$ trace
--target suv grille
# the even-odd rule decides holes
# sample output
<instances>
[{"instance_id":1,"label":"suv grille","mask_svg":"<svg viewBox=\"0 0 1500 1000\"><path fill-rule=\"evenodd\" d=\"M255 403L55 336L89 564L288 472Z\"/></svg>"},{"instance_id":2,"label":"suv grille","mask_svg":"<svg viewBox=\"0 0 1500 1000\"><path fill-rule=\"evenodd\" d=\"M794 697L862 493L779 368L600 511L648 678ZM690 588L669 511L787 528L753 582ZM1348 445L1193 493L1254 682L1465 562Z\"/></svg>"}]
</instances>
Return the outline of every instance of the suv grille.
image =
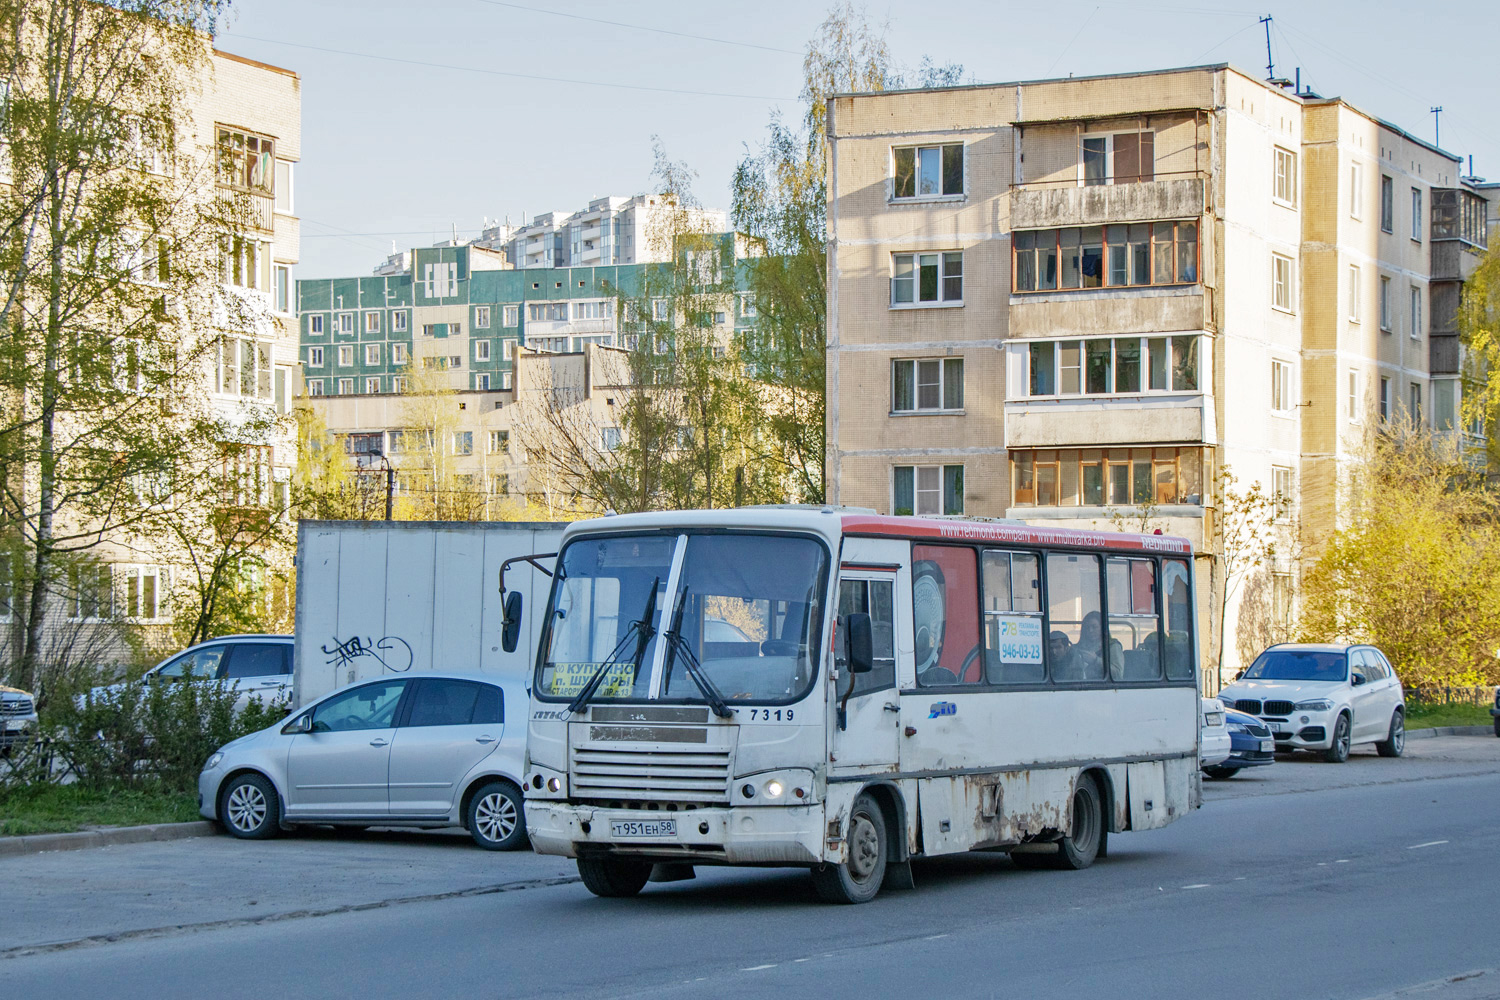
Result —
<instances>
[{"instance_id":1,"label":"suv grille","mask_svg":"<svg viewBox=\"0 0 1500 1000\"><path fill-rule=\"evenodd\" d=\"M1257 715L1261 714L1261 703L1259 700L1247 699L1242 699L1235 702L1235 709L1248 714Z\"/></svg>"},{"instance_id":2,"label":"suv grille","mask_svg":"<svg viewBox=\"0 0 1500 1000\"><path fill-rule=\"evenodd\" d=\"M16 699L0 701L0 715L19 716L30 715L34 710L34 701L29 698Z\"/></svg>"},{"instance_id":3,"label":"suv grille","mask_svg":"<svg viewBox=\"0 0 1500 1000\"><path fill-rule=\"evenodd\" d=\"M653 800L680 803L727 803L729 799L730 750L726 747L707 747L702 749L674 748L670 751L574 747L572 751L571 792L574 798L601 800Z\"/></svg>"},{"instance_id":4,"label":"suv grille","mask_svg":"<svg viewBox=\"0 0 1500 1000\"><path fill-rule=\"evenodd\" d=\"M1273 700L1269 700L1264 703L1264 714L1268 715L1283 716L1291 715L1295 708L1295 704L1289 701Z\"/></svg>"}]
</instances>

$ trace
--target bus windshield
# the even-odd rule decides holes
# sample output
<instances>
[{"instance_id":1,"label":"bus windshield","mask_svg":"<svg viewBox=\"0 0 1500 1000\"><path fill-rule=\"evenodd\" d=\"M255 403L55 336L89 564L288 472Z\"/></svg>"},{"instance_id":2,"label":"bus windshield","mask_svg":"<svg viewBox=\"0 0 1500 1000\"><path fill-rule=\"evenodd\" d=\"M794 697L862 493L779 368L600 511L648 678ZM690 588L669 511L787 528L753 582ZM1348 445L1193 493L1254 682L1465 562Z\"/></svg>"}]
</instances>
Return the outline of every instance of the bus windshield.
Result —
<instances>
[{"instance_id":1,"label":"bus windshield","mask_svg":"<svg viewBox=\"0 0 1500 1000\"><path fill-rule=\"evenodd\" d=\"M708 533L577 539L560 556L552 620L537 678L537 692L544 696L574 698L613 653L616 659L592 697L596 701L650 698L656 660L661 659L660 699L703 704L709 699L691 669L701 664L701 676L728 703L787 703L803 697L813 682L818 657L828 566L825 546L809 538L768 534ZM658 587L653 632L636 669L637 637L630 632L647 607L652 586ZM680 558L680 577L669 601L666 591L674 564ZM674 633L681 641L664 639L664 633ZM658 655L659 642L668 647Z\"/></svg>"},{"instance_id":2,"label":"bus windshield","mask_svg":"<svg viewBox=\"0 0 1500 1000\"><path fill-rule=\"evenodd\" d=\"M1337 682L1346 680L1347 672L1345 654L1341 652L1298 650L1265 650L1244 674L1245 679L1318 681Z\"/></svg>"}]
</instances>

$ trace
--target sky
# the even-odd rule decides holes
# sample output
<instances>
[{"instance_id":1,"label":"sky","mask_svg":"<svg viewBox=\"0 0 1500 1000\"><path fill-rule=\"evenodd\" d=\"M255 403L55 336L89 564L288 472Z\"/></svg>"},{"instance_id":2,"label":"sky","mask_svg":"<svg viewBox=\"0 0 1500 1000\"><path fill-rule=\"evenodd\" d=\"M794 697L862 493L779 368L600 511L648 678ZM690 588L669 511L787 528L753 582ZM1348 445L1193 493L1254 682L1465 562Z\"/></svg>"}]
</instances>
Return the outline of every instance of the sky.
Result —
<instances>
[{"instance_id":1,"label":"sky","mask_svg":"<svg viewBox=\"0 0 1500 1000\"><path fill-rule=\"evenodd\" d=\"M236 0L216 42L217 48L296 70L302 85L302 150L296 178L296 210L302 221L300 279L368 274L392 250L477 234L485 218L518 222L548 211L574 212L595 197L643 193L650 186L655 138L672 160L686 162L697 174L695 193L706 206L729 209L729 183L736 163L759 144L773 115L799 119L802 54L827 12L826 2L674 0L424 0ZM963 65L965 81L992 82L1136 71L1226 62L1263 77L1268 53L1260 15L1272 14L1271 44L1277 75L1290 77L1300 65L1303 83L1325 97L1339 96L1429 142L1435 137L1433 107L1439 105L1442 148L1474 159L1475 173L1500 179L1500 119L1492 63L1500 6L1483 3L1421 8L1407 0L1313 0L1256 10L1232 1L1023 3L948 0L944 4L864 5L867 16L884 27L896 61L913 70L925 58Z\"/></svg>"}]
</instances>

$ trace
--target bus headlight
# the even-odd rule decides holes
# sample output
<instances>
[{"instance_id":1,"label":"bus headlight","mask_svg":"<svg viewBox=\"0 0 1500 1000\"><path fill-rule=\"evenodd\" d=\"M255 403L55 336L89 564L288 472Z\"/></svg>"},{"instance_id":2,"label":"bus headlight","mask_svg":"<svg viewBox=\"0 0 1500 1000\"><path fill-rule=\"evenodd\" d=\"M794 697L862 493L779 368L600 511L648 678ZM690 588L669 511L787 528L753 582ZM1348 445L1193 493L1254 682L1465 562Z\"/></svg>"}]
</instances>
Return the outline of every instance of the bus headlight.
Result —
<instances>
[{"instance_id":1,"label":"bus headlight","mask_svg":"<svg viewBox=\"0 0 1500 1000\"><path fill-rule=\"evenodd\" d=\"M776 779L772 779L764 783L763 789L764 793L768 799L775 800L780 798L784 791L784 786L782 782Z\"/></svg>"},{"instance_id":2,"label":"bus headlight","mask_svg":"<svg viewBox=\"0 0 1500 1000\"><path fill-rule=\"evenodd\" d=\"M788 768L764 771L738 777L733 787L737 789L733 800L740 805L805 805L816 801L814 773L808 769Z\"/></svg>"}]
</instances>

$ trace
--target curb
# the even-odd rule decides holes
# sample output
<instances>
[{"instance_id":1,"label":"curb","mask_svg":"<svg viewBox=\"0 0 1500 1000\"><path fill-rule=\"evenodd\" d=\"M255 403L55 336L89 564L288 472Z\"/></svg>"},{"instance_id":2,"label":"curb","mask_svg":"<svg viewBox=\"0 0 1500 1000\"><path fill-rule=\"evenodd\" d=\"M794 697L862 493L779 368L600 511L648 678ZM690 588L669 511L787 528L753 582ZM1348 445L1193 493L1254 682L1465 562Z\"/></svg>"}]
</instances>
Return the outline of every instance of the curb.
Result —
<instances>
[{"instance_id":1,"label":"curb","mask_svg":"<svg viewBox=\"0 0 1500 1000\"><path fill-rule=\"evenodd\" d=\"M116 845L175 840L213 835L217 833L216 825L207 821L197 821L114 828L80 832L27 835L0 838L0 857L51 851L75 850Z\"/></svg>"},{"instance_id":2,"label":"curb","mask_svg":"<svg viewBox=\"0 0 1500 1000\"><path fill-rule=\"evenodd\" d=\"M1476 725L1472 726L1453 726L1406 730L1407 739L1420 739L1441 736L1482 736L1491 735L1495 732L1492 726Z\"/></svg>"}]
</instances>

